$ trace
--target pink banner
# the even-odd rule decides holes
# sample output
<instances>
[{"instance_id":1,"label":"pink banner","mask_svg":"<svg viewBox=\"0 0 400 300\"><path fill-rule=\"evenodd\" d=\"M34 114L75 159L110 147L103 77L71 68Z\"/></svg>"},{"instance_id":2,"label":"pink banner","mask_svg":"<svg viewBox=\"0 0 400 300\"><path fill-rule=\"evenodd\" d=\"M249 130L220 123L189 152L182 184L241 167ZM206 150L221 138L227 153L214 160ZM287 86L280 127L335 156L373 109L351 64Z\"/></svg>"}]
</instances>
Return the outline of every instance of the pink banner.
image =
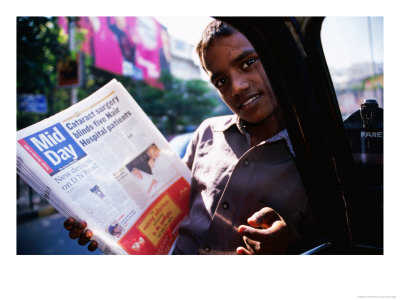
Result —
<instances>
[{"instance_id":1,"label":"pink banner","mask_svg":"<svg viewBox=\"0 0 400 300\"><path fill-rule=\"evenodd\" d=\"M99 68L121 75L126 75L138 80L145 80L150 84L157 87L162 87L158 80L163 70L169 70L169 42L164 28L152 17L80 17L76 28L85 38L80 44L80 50L92 57L94 61L93 65ZM60 25L66 32L68 27L66 18L60 18Z\"/></svg>"}]
</instances>

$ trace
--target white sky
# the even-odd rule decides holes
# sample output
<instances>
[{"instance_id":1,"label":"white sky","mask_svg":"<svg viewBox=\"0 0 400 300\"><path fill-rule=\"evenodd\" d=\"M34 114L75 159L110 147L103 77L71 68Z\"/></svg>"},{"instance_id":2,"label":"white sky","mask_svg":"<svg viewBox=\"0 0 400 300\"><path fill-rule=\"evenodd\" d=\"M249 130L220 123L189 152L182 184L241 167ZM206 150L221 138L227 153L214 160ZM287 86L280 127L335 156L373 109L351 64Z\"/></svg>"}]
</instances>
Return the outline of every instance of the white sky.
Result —
<instances>
[{"instance_id":1,"label":"white sky","mask_svg":"<svg viewBox=\"0 0 400 300\"><path fill-rule=\"evenodd\" d=\"M167 28L170 35L183 40L193 45L197 44L200 38L202 31L206 26L210 22L214 19L207 16L186 16L188 17L181 16L177 17L171 16L156 16L155 18L162 24Z\"/></svg>"},{"instance_id":2,"label":"white sky","mask_svg":"<svg viewBox=\"0 0 400 300\"><path fill-rule=\"evenodd\" d=\"M329 17L324 20L321 33L322 42L328 65L337 68L343 68L355 63L371 62L373 55L374 62L383 63L383 17L370 17L371 31L371 37L369 34L368 17ZM373 44L372 53L370 45L370 37Z\"/></svg>"},{"instance_id":3,"label":"white sky","mask_svg":"<svg viewBox=\"0 0 400 300\"><path fill-rule=\"evenodd\" d=\"M371 62L371 55L369 38L367 17L329 17L324 20L322 31L322 41L327 60L330 67L339 68L347 67L353 63L367 62ZM154 17L167 28L170 35L194 45L197 43L205 26L213 19L211 17L193 16L188 17L176 16L166 16L162 17ZM371 17L372 38L374 46L373 53L375 62L383 62L383 17Z\"/></svg>"}]
</instances>

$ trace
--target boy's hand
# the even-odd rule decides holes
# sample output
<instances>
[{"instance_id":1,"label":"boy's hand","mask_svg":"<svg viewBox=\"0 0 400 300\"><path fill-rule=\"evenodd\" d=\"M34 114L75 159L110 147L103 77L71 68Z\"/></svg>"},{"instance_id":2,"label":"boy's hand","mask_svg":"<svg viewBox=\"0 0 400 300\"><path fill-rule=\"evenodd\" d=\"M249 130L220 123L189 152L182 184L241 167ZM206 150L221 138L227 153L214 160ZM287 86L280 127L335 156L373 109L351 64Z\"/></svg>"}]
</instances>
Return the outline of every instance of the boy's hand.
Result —
<instances>
[{"instance_id":1,"label":"boy's hand","mask_svg":"<svg viewBox=\"0 0 400 300\"><path fill-rule=\"evenodd\" d=\"M287 225L283 218L274 210L268 207L265 207L251 216L247 221L250 226L244 225L240 225L238 229L239 234L243 235L243 238L246 248L242 247L238 247L236 250L237 254L284 254L288 248L289 242L289 230Z\"/></svg>"},{"instance_id":2,"label":"boy's hand","mask_svg":"<svg viewBox=\"0 0 400 300\"><path fill-rule=\"evenodd\" d=\"M86 245L90 240L93 236L93 232L91 230L87 229L85 230L87 223L84 221L79 222L74 219L75 218L70 217L64 221L64 228L68 230L69 232L69 237L72 239L80 238L78 240L78 244L82 245ZM94 251L98 248L98 244L97 242L93 240L88 246L88 250L90 251Z\"/></svg>"}]
</instances>

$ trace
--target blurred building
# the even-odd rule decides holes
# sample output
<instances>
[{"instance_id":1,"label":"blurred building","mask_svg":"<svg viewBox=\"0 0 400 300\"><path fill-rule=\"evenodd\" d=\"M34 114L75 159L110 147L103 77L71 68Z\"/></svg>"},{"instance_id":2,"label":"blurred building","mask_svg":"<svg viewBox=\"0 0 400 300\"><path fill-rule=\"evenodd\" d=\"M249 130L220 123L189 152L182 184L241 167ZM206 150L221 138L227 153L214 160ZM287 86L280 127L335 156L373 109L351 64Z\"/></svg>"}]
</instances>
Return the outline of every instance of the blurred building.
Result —
<instances>
[{"instance_id":1,"label":"blurred building","mask_svg":"<svg viewBox=\"0 0 400 300\"><path fill-rule=\"evenodd\" d=\"M170 68L171 74L176 78L184 80L201 79L201 71L200 66L196 65L193 59L194 46L187 43L183 41L170 36L171 57Z\"/></svg>"},{"instance_id":2,"label":"blurred building","mask_svg":"<svg viewBox=\"0 0 400 300\"><path fill-rule=\"evenodd\" d=\"M350 87L355 83L374 75L383 74L383 63L377 63L374 64L370 63L359 63L351 65L347 68L340 69L330 68L330 71L332 78L334 84L336 89L346 89Z\"/></svg>"},{"instance_id":3,"label":"blurred building","mask_svg":"<svg viewBox=\"0 0 400 300\"><path fill-rule=\"evenodd\" d=\"M378 101L380 107L383 108L384 99L383 88L383 63L359 63L349 66L348 68L338 69L331 68L330 72L335 89L341 112L344 117L359 109L361 104L363 103L365 99L374 99Z\"/></svg>"}]
</instances>

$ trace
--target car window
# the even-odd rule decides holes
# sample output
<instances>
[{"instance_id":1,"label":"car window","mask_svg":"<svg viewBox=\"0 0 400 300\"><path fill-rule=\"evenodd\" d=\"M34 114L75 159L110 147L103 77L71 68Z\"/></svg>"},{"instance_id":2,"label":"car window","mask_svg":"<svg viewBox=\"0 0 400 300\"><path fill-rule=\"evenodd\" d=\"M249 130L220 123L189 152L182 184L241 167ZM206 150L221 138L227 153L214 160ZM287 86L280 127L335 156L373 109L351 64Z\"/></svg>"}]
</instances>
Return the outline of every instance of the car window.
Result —
<instances>
[{"instance_id":1,"label":"car window","mask_svg":"<svg viewBox=\"0 0 400 300\"><path fill-rule=\"evenodd\" d=\"M383 17L327 17L322 24L321 37L326 59L334 86L340 109L351 146L354 160L359 163L382 163L383 137L383 107L384 101L383 86Z\"/></svg>"},{"instance_id":2,"label":"car window","mask_svg":"<svg viewBox=\"0 0 400 300\"><path fill-rule=\"evenodd\" d=\"M358 203L352 203L351 208L356 219L354 220L356 236L360 241L372 241L377 245L382 245L383 221L383 113L384 108L383 53L383 17L326 17L322 25L321 40L325 56L334 87L336 95L354 160L356 179L361 188L361 196Z\"/></svg>"},{"instance_id":3,"label":"car window","mask_svg":"<svg viewBox=\"0 0 400 300\"><path fill-rule=\"evenodd\" d=\"M379 107L383 108L383 17L326 17L322 25L321 34L322 44L329 69L333 82L342 114L345 117L358 109L365 99L377 99Z\"/></svg>"}]
</instances>

